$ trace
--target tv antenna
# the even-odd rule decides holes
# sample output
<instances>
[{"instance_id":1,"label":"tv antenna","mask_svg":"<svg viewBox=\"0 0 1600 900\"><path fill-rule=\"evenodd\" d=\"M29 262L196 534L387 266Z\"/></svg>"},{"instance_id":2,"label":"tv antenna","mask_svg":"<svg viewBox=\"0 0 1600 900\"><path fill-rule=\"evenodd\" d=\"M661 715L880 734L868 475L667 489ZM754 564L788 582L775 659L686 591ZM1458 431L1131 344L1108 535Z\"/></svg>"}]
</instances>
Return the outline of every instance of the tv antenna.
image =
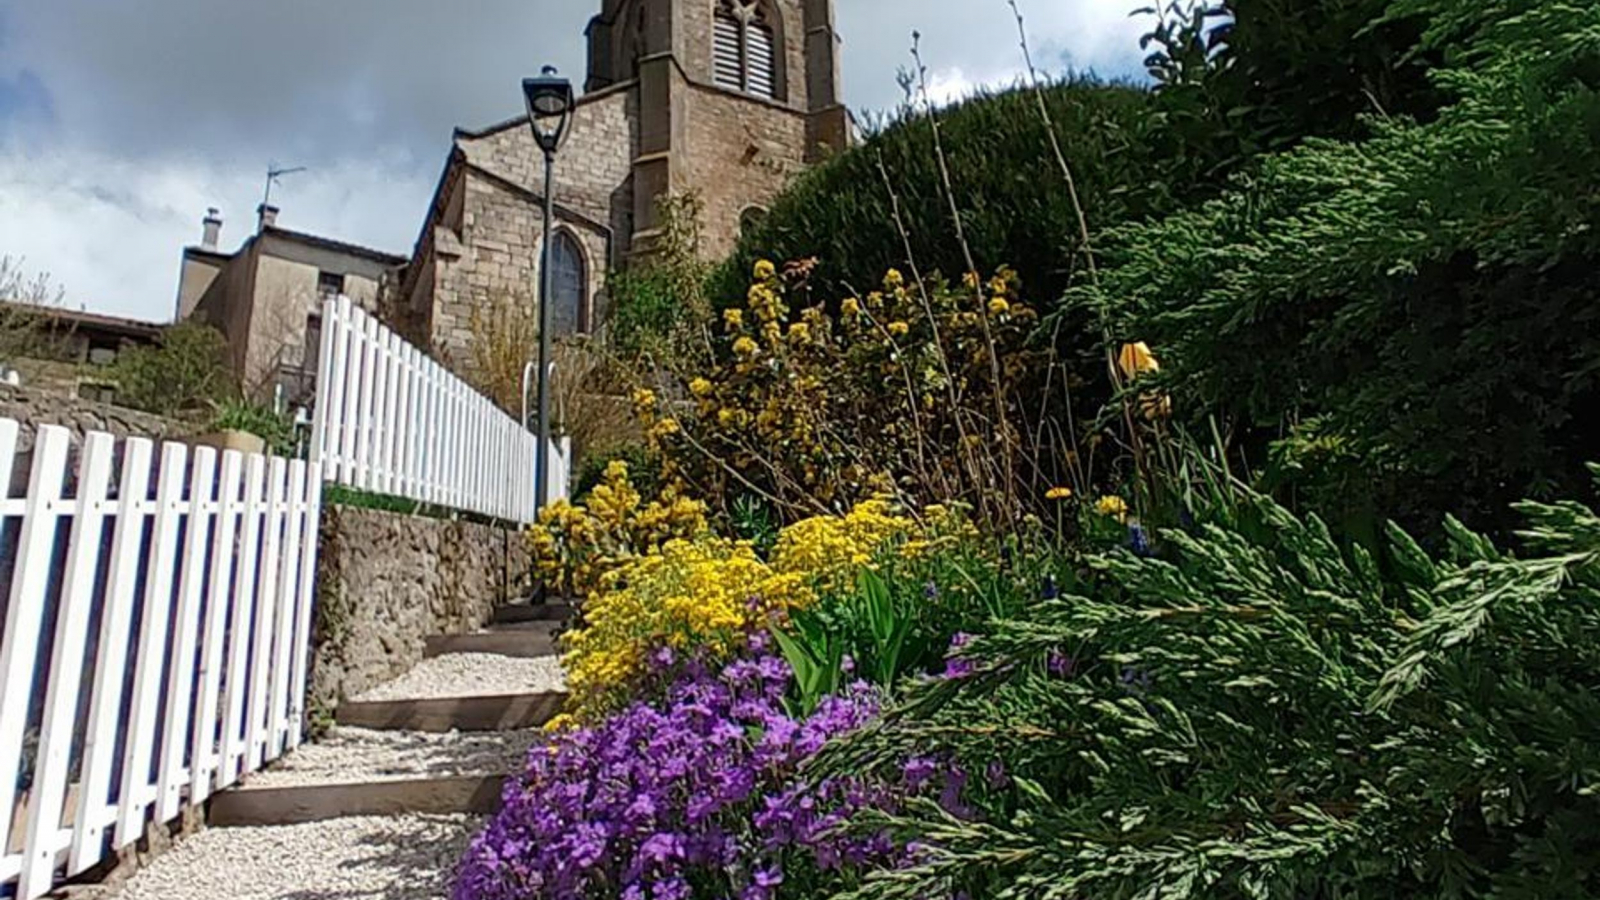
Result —
<instances>
[{"instance_id":1,"label":"tv antenna","mask_svg":"<svg viewBox=\"0 0 1600 900\"><path fill-rule=\"evenodd\" d=\"M262 206L271 206L271 194L273 186L278 183L281 176L299 173L307 171L307 167L279 168L276 163L269 163Z\"/></svg>"}]
</instances>

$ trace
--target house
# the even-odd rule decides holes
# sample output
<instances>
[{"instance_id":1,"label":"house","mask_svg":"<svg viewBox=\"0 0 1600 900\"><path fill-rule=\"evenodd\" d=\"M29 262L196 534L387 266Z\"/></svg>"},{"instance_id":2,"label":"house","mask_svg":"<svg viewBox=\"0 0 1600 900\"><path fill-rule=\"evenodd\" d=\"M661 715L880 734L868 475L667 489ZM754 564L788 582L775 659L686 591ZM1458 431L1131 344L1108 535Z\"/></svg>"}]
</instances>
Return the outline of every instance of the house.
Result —
<instances>
[{"instance_id":1,"label":"house","mask_svg":"<svg viewBox=\"0 0 1600 900\"><path fill-rule=\"evenodd\" d=\"M656 203L663 196L695 192L703 202L703 252L715 259L732 248L743 224L754 220L796 173L848 145L852 118L840 101L839 48L832 0L605 0L588 27L588 71L555 172L552 321L557 334L589 331L605 314L605 275L649 248L657 230ZM473 311L495 302L535 304L542 225L543 158L523 113L482 129L458 129L414 251L384 314L398 330L460 372L470 368ZM518 95L507 85L508 102Z\"/></svg>"},{"instance_id":2,"label":"house","mask_svg":"<svg viewBox=\"0 0 1600 900\"><path fill-rule=\"evenodd\" d=\"M96 378L96 371L112 365L120 354L132 347L155 344L163 326L156 323L73 310L13 302L0 302L0 348L4 353L0 381L56 394L109 403L115 401L115 388L108 379Z\"/></svg>"},{"instance_id":3,"label":"house","mask_svg":"<svg viewBox=\"0 0 1600 900\"><path fill-rule=\"evenodd\" d=\"M313 394L320 342L322 301L344 293L368 311L377 312L383 286L407 263L404 257L278 226L278 208L262 205L256 231L232 254L218 250L222 222L215 208L204 217L201 243L184 249L175 318L198 321L217 327L228 339L234 373L248 396L264 401L279 399L290 405L306 404Z\"/></svg>"}]
</instances>

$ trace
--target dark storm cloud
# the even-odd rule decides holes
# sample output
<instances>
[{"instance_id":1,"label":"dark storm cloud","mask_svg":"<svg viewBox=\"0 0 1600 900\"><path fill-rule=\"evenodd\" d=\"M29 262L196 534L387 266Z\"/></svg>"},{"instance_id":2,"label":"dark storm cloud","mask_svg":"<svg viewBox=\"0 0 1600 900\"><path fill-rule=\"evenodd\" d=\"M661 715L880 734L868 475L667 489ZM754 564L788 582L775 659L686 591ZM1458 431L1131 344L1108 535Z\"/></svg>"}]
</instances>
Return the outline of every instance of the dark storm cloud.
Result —
<instances>
[{"instance_id":1,"label":"dark storm cloud","mask_svg":"<svg viewBox=\"0 0 1600 900\"><path fill-rule=\"evenodd\" d=\"M381 145L441 149L452 125L490 122L515 112L520 104L517 80L552 59L576 76L583 48L582 30L594 4L588 0L270 0L0 0L0 25L10 37L0 67L0 85L9 70L30 72L26 86L48 84L56 98L56 115L73 140L126 155L273 156L313 163L368 154Z\"/></svg>"},{"instance_id":2,"label":"dark storm cloud","mask_svg":"<svg viewBox=\"0 0 1600 900\"><path fill-rule=\"evenodd\" d=\"M0 255L24 256L31 270L49 273L67 289L69 302L116 314L161 318L172 315L178 249L195 240L205 208L222 208L225 247L236 246L250 231L268 162L310 167L274 192L287 226L403 253L413 246L449 148L452 127L493 124L521 111L519 79L552 62L581 83L586 47L584 28L602 0L0 0ZM856 110L890 107L900 99L895 79L914 29L921 29L934 93L943 102L980 85L1010 82L1020 66L1014 22L1004 0L837 0L845 99ZM1139 0L1025 0L1036 57L1054 75L1069 67L1118 76L1138 67L1137 29L1125 12Z\"/></svg>"}]
</instances>

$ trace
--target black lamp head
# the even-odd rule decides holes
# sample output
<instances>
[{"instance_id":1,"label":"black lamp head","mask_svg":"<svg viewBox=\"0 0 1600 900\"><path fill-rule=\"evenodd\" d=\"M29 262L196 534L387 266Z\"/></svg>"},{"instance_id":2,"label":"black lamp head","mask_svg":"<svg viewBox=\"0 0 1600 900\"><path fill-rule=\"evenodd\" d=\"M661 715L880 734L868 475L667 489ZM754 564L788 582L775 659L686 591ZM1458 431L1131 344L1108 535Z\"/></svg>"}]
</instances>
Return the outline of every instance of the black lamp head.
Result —
<instances>
[{"instance_id":1,"label":"black lamp head","mask_svg":"<svg viewBox=\"0 0 1600 900\"><path fill-rule=\"evenodd\" d=\"M523 88L530 122L536 142L546 154L553 154L562 142L568 129L576 99L571 82L559 76L555 67L546 66L539 77L523 79Z\"/></svg>"}]
</instances>

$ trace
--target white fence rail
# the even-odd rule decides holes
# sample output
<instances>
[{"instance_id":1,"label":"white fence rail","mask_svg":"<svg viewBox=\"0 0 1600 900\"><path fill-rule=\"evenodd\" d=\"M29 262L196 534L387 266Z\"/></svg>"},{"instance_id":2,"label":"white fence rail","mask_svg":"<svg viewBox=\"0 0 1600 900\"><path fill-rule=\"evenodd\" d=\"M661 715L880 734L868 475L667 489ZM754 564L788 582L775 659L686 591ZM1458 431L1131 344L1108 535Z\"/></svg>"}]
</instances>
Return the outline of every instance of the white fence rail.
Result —
<instances>
[{"instance_id":1,"label":"white fence rail","mask_svg":"<svg viewBox=\"0 0 1600 900\"><path fill-rule=\"evenodd\" d=\"M37 432L24 496L0 492L0 579L9 578L0 643L0 796L10 799L0 807L0 896L15 882L17 896L33 899L49 890L56 874L76 875L140 837L148 821L166 821L301 743L322 478L316 464L170 443L161 445L156 468L151 441L90 432L75 448L66 429L44 424ZM0 485L9 485L18 454L19 425L0 418Z\"/></svg>"},{"instance_id":2,"label":"white fence rail","mask_svg":"<svg viewBox=\"0 0 1600 900\"><path fill-rule=\"evenodd\" d=\"M325 303L311 457L322 464L323 478L343 485L508 520L530 522L533 516L538 438L463 381L344 297ZM552 449L547 501L567 495L569 445L564 440Z\"/></svg>"}]
</instances>

